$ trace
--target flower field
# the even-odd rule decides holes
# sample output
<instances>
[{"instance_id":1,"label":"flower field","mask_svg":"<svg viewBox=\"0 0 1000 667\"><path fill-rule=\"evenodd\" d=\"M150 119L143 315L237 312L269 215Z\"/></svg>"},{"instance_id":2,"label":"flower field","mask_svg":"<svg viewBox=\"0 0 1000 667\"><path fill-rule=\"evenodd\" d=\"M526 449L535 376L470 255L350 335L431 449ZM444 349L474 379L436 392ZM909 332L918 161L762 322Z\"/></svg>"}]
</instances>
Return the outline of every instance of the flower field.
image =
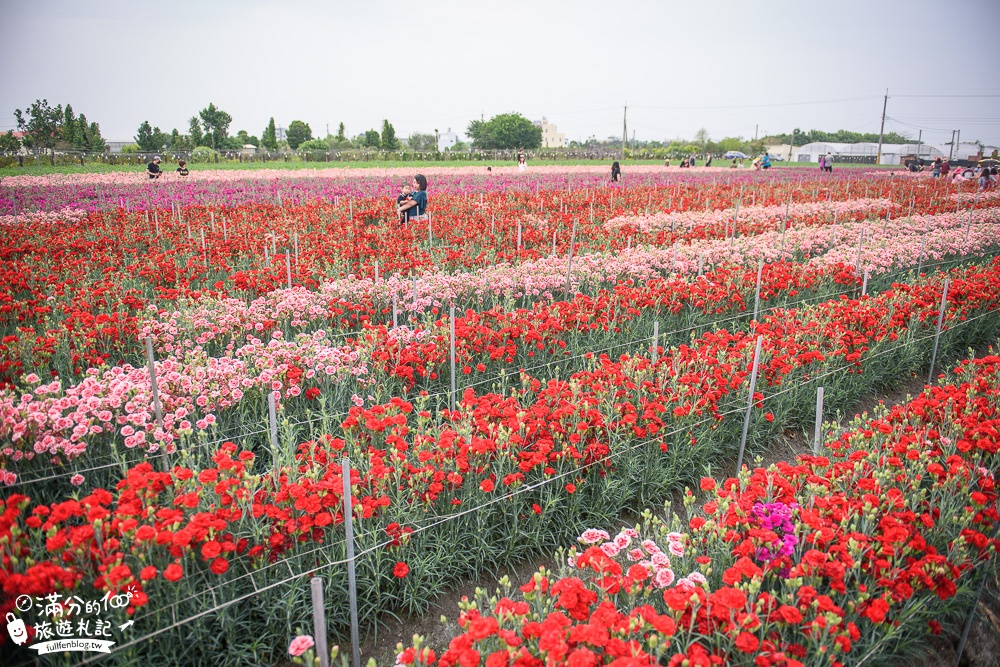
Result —
<instances>
[{"instance_id":1,"label":"flower field","mask_svg":"<svg viewBox=\"0 0 1000 667\"><path fill-rule=\"evenodd\" d=\"M816 453L770 467L735 471L745 436L747 452L759 453L790 433L812 431L818 387L828 416L844 412L914 374L939 369L1000 333L1000 200L928 178L633 168L628 181L610 186L590 168L540 168L529 175L469 168L430 171L430 219L401 227L393 216L400 171L203 172L190 180L150 184L125 174L6 178L0 192L0 613L17 610L19 596L95 599L128 593L128 604L113 612L116 645L110 654L53 653L36 658L10 642L0 646L10 664L282 664L288 645L313 622L308 578L323 577L326 617L334 643L348 644L348 585L342 459L349 459L359 620L363 630L387 613L422 614L436 597L465 579L580 542L516 593L480 598L462 607L462 632L447 647L414 642L398 659L405 664L861 664L917 647L968 608L996 538L998 357L972 360L907 404L848 425L830 422ZM28 629L32 642L76 612L56 604ZM698 482L706 498L659 514L665 499ZM314 655L306 637L292 642L297 659ZM644 518L611 538L628 513Z\"/></svg>"}]
</instances>

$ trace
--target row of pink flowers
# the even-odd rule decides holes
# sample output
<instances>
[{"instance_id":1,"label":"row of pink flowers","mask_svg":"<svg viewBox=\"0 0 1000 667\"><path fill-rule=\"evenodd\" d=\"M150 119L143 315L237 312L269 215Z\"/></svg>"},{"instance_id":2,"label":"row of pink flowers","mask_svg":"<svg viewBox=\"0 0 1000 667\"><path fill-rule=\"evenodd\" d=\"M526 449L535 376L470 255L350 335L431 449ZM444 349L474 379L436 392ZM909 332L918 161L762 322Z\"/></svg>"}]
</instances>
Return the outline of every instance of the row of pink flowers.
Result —
<instances>
[{"instance_id":1,"label":"row of pink flowers","mask_svg":"<svg viewBox=\"0 0 1000 667\"><path fill-rule=\"evenodd\" d=\"M155 362L158 392L162 407L163 431L156 425L148 367L118 366L103 370L90 368L84 381L66 387L58 380L46 383L32 373L23 379L30 388L19 393L8 389L0 393L0 440L8 443L0 452L0 461L32 460L36 455L71 458L81 455L92 441L122 436L125 447L156 451L162 443L171 451L179 436L207 429L216 421L215 412L237 405L247 391L274 392L277 400L301 395L304 380L316 386L325 380L339 385L343 392L363 383L371 350L364 349L364 341L351 346L334 344L323 330L297 336L294 340L283 340L279 332L268 340L247 336L248 342L238 347L232 345L227 355L213 358L197 351L168 356ZM404 343L418 334L401 327L390 334ZM9 484L14 482L13 472L0 470L0 477Z\"/></svg>"},{"instance_id":2,"label":"row of pink flowers","mask_svg":"<svg viewBox=\"0 0 1000 667\"><path fill-rule=\"evenodd\" d=\"M787 206L741 206L738 210L734 207L701 211L660 212L648 215L620 216L607 221L603 226L607 231L631 226L644 233L653 233L669 229L688 231L701 226L720 228L733 222L754 222L779 221L785 219L802 220L819 216L838 219L842 221L871 213L883 213L897 206L889 199L860 198L843 201L829 201L792 203Z\"/></svg>"},{"instance_id":3,"label":"row of pink flowers","mask_svg":"<svg viewBox=\"0 0 1000 667\"><path fill-rule=\"evenodd\" d=\"M65 207L57 211L30 211L13 215L0 215L0 226L15 226L33 224L53 224L61 222L77 222L86 217L87 212L81 209Z\"/></svg>"}]
</instances>

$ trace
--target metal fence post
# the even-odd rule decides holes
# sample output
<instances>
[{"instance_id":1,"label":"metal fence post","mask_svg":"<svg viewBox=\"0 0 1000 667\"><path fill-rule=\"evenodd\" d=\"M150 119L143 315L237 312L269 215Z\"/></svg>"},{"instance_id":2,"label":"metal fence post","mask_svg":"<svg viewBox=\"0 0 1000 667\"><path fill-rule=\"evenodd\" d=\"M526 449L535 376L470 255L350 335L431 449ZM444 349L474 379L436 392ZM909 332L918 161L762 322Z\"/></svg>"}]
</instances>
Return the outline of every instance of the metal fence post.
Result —
<instances>
[{"instance_id":1,"label":"metal fence post","mask_svg":"<svg viewBox=\"0 0 1000 667\"><path fill-rule=\"evenodd\" d=\"M736 471L735 475L738 477L742 467L752 409L755 403L754 397L758 372L758 366L762 343L762 336L758 336L755 348L749 391L749 398L743 426L740 446Z\"/></svg>"},{"instance_id":2,"label":"metal fence post","mask_svg":"<svg viewBox=\"0 0 1000 667\"><path fill-rule=\"evenodd\" d=\"M278 448L277 426L276 415L276 404L274 396L274 391L268 391L268 407L269 429L269 438L273 453L272 455L276 461Z\"/></svg>"},{"instance_id":3,"label":"metal fence post","mask_svg":"<svg viewBox=\"0 0 1000 667\"><path fill-rule=\"evenodd\" d=\"M820 386L817 391L817 397L816 414L815 427L814 446L813 448L814 454L818 455L822 444L822 429L823 413L824 391L824 387Z\"/></svg>"},{"instance_id":4,"label":"metal fence post","mask_svg":"<svg viewBox=\"0 0 1000 667\"><path fill-rule=\"evenodd\" d=\"M456 406L456 354L455 331L455 308L453 303L450 307L449 323L450 337L450 397L450 410L454 411Z\"/></svg>"},{"instance_id":5,"label":"metal fence post","mask_svg":"<svg viewBox=\"0 0 1000 667\"><path fill-rule=\"evenodd\" d=\"M158 392L158 387L155 369L154 356L151 337L145 337L145 343L152 393L155 417L161 432L165 431L162 414L162 409ZM165 471L170 471L170 466L169 455L165 446L161 454L163 467Z\"/></svg>"},{"instance_id":6,"label":"metal fence post","mask_svg":"<svg viewBox=\"0 0 1000 667\"><path fill-rule=\"evenodd\" d=\"M397 295L394 290L392 297L392 318L393 328L396 328L398 325L398 316Z\"/></svg>"},{"instance_id":7,"label":"metal fence post","mask_svg":"<svg viewBox=\"0 0 1000 667\"><path fill-rule=\"evenodd\" d=\"M320 667L329 667L329 653L327 641L327 630L325 616L325 610L323 594L322 578L317 576L310 579L311 594L313 611L314 636L316 649L320 662Z\"/></svg>"},{"instance_id":8,"label":"metal fence post","mask_svg":"<svg viewBox=\"0 0 1000 667\"><path fill-rule=\"evenodd\" d=\"M934 367L944 315L947 302L947 296L950 281L947 277L944 282L942 297L939 312L939 316L937 324L935 338L927 383L931 384L933 380Z\"/></svg>"},{"instance_id":9,"label":"metal fence post","mask_svg":"<svg viewBox=\"0 0 1000 667\"><path fill-rule=\"evenodd\" d=\"M862 227L859 237L858 249L858 253L857 260L855 268L855 276L857 276L860 272L862 250L862 246L864 237L864 230Z\"/></svg>"},{"instance_id":10,"label":"metal fence post","mask_svg":"<svg viewBox=\"0 0 1000 667\"><path fill-rule=\"evenodd\" d=\"M569 248L567 273L566 284L566 297L569 298L571 289L571 277L573 253L577 228L577 221L575 217L572 230L570 247Z\"/></svg>"},{"instance_id":11,"label":"metal fence post","mask_svg":"<svg viewBox=\"0 0 1000 667\"><path fill-rule=\"evenodd\" d=\"M651 361L654 363L658 360L658 342L659 324L658 320L654 322L652 342L651 349Z\"/></svg>"},{"instance_id":12,"label":"metal fence post","mask_svg":"<svg viewBox=\"0 0 1000 667\"><path fill-rule=\"evenodd\" d=\"M290 255L286 249L285 258L287 283L287 285L290 290L292 288L291 265L291 260Z\"/></svg>"},{"instance_id":13,"label":"metal fence post","mask_svg":"<svg viewBox=\"0 0 1000 667\"><path fill-rule=\"evenodd\" d=\"M345 457L342 462L343 492L343 499L344 503L343 510L346 539L349 595L351 634L351 639L353 650L353 667L361 667L359 639L355 563L353 525L353 514L351 494L350 465L349 457Z\"/></svg>"},{"instance_id":14,"label":"metal fence post","mask_svg":"<svg viewBox=\"0 0 1000 667\"><path fill-rule=\"evenodd\" d=\"M922 239L921 246L918 257L918 264L916 274L918 278L922 268L922 263L926 240L926 227L923 236L922 234Z\"/></svg>"},{"instance_id":15,"label":"metal fence post","mask_svg":"<svg viewBox=\"0 0 1000 667\"><path fill-rule=\"evenodd\" d=\"M870 270L871 269L866 269L864 273L863 280L861 296L867 296L867 288Z\"/></svg>"},{"instance_id":16,"label":"metal fence post","mask_svg":"<svg viewBox=\"0 0 1000 667\"><path fill-rule=\"evenodd\" d=\"M756 276L755 299L754 303L753 320L756 321L758 317L762 275L763 262L761 259L758 264L758 268Z\"/></svg>"}]
</instances>

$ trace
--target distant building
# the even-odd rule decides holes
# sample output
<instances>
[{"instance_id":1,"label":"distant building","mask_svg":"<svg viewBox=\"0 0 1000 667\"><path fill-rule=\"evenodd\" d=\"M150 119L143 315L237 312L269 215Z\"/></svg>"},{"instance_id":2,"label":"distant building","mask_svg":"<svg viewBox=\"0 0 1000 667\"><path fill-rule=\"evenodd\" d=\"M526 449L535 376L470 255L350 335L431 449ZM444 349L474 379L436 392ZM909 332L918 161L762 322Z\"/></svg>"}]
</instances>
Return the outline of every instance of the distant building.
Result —
<instances>
[{"instance_id":1,"label":"distant building","mask_svg":"<svg viewBox=\"0 0 1000 667\"><path fill-rule=\"evenodd\" d=\"M559 133L556 126L548 121L544 115L540 121L534 121L534 125L542 130L542 148L563 148L568 146L568 142L564 134Z\"/></svg>"},{"instance_id":2,"label":"distant building","mask_svg":"<svg viewBox=\"0 0 1000 667\"><path fill-rule=\"evenodd\" d=\"M834 158L834 162L851 163L875 163L879 153L878 143L866 142L852 143L813 142L794 149L796 162L816 162L829 151ZM906 156L917 155L918 145L914 143L910 144L894 144L882 143L880 164L889 165L900 165ZM933 159L939 157L947 157L947 152L928 144L920 144L919 149L919 156L924 159Z\"/></svg>"},{"instance_id":3,"label":"distant building","mask_svg":"<svg viewBox=\"0 0 1000 667\"><path fill-rule=\"evenodd\" d=\"M124 146L134 144L134 140L132 141L106 141L105 143L108 147L110 153L121 153L121 151Z\"/></svg>"},{"instance_id":4,"label":"distant building","mask_svg":"<svg viewBox=\"0 0 1000 667\"><path fill-rule=\"evenodd\" d=\"M286 128L282 127L276 127L276 141L282 141L286 140Z\"/></svg>"},{"instance_id":5,"label":"distant building","mask_svg":"<svg viewBox=\"0 0 1000 667\"><path fill-rule=\"evenodd\" d=\"M771 156L776 156L783 160L791 160L794 149L792 145L788 144L774 144L765 146L765 151Z\"/></svg>"},{"instance_id":6,"label":"distant building","mask_svg":"<svg viewBox=\"0 0 1000 667\"><path fill-rule=\"evenodd\" d=\"M438 135L438 150L445 150L450 149L458 143L459 137L457 133L452 132L450 126L447 131Z\"/></svg>"}]
</instances>

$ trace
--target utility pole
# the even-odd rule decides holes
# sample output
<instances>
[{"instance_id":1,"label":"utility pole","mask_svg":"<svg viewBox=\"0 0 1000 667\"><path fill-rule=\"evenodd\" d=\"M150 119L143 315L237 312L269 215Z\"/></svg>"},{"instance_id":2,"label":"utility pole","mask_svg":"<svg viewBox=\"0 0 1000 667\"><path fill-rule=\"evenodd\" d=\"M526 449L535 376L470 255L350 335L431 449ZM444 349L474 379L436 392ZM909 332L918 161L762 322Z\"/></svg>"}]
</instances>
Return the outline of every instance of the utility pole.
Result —
<instances>
[{"instance_id":1,"label":"utility pole","mask_svg":"<svg viewBox=\"0 0 1000 667\"><path fill-rule=\"evenodd\" d=\"M920 150L922 142L922 129L918 131L917 156L918 166L920 163Z\"/></svg>"},{"instance_id":2,"label":"utility pole","mask_svg":"<svg viewBox=\"0 0 1000 667\"><path fill-rule=\"evenodd\" d=\"M949 143L949 153L948 160L950 161L953 157L955 146L955 132L953 129L951 139Z\"/></svg>"},{"instance_id":3,"label":"utility pole","mask_svg":"<svg viewBox=\"0 0 1000 667\"><path fill-rule=\"evenodd\" d=\"M960 151L960 129L955 131L955 145L954 143L955 156L954 156L956 160L960 160L961 158L959 151Z\"/></svg>"},{"instance_id":4,"label":"utility pole","mask_svg":"<svg viewBox=\"0 0 1000 667\"><path fill-rule=\"evenodd\" d=\"M883 139L884 127L888 94L888 89L886 89L884 100L882 116L879 136L877 156L876 161L876 165L880 164L881 160L881 152Z\"/></svg>"},{"instance_id":5,"label":"utility pole","mask_svg":"<svg viewBox=\"0 0 1000 667\"><path fill-rule=\"evenodd\" d=\"M622 150L622 155L621 159L624 160L624 156L625 146L627 139L627 101L624 108L623 123L623 127Z\"/></svg>"},{"instance_id":6,"label":"utility pole","mask_svg":"<svg viewBox=\"0 0 1000 667\"><path fill-rule=\"evenodd\" d=\"M329 126L329 122L327 122L326 125L326 136L330 136Z\"/></svg>"},{"instance_id":7,"label":"utility pole","mask_svg":"<svg viewBox=\"0 0 1000 667\"><path fill-rule=\"evenodd\" d=\"M635 148L635 137L636 131L633 129L632 135L631 148L634 152Z\"/></svg>"},{"instance_id":8,"label":"utility pole","mask_svg":"<svg viewBox=\"0 0 1000 667\"><path fill-rule=\"evenodd\" d=\"M759 124L755 124L755 130L754 141L756 142L758 138L758 136Z\"/></svg>"}]
</instances>

